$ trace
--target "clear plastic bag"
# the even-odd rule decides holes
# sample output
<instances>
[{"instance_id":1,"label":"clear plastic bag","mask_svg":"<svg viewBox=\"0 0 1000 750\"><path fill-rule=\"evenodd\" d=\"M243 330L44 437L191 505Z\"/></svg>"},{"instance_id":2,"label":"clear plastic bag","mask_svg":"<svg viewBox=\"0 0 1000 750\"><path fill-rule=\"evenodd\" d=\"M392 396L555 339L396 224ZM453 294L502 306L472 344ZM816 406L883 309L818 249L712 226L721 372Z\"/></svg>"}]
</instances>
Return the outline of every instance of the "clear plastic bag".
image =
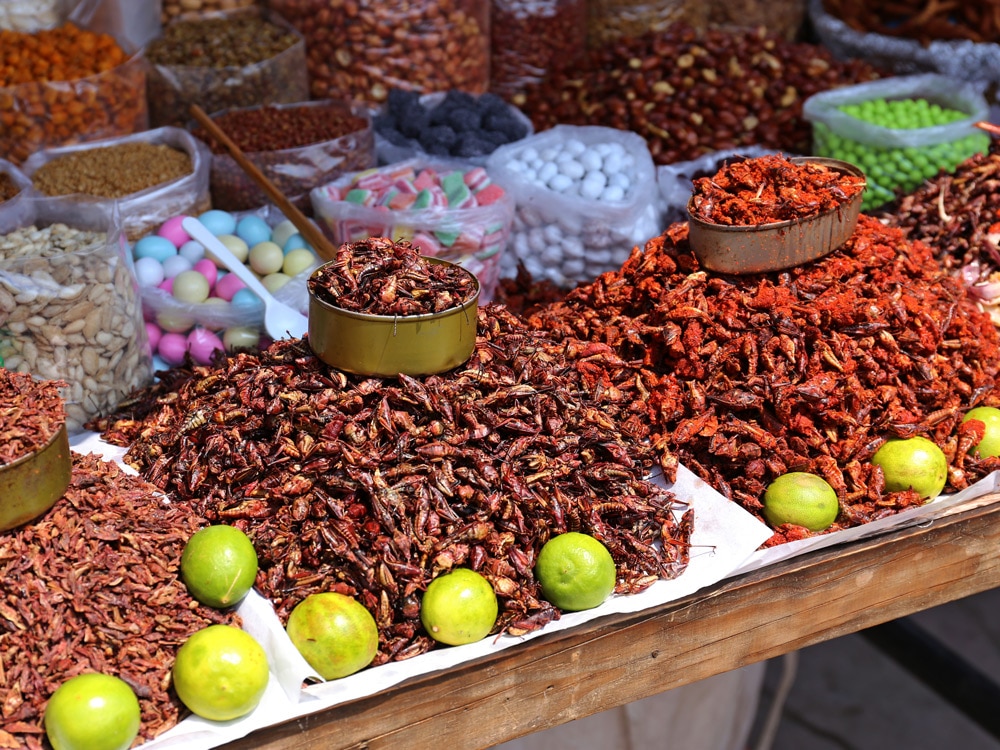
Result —
<instances>
[{"instance_id":1,"label":"clear plastic bag","mask_svg":"<svg viewBox=\"0 0 1000 750\"><path fill-rule=\"evenodd\" d=\"M635 245L640 245L660 232L660 202L654 165L646 141L636 133L599 126L559 125L523 140L500 148L491 155L486 168L492 178L510 194L516 206L510 241L503 263L502 276L515 276L519 260L533 277L548 279L561 287L592 280L602 273L620 267ZM563 193L541 184L513 166L531 149L541 156L570 141L580 141L588 151L599 151L606 144L632 161L630 185L621 200L602 200Z\"/></svg>"},{"instance_id":2,"label":"clear plastic bag","mask_svg":"<svg viewBox=\"0 0 1000 750\"><path fill-rule=\"evenodd\" d=\"M136 192L119 199L111 199L92 197L77 193L70 195L39 198L54 205L70 207L81 202L106 204L106 210L110 210L110 203L117 201L126 233L130 240L143 236L172 216L180 214L198 214L211 207L209 188L209 172L211 155L206 145L184 130L173 127L164 127L131 135L46 150L35 154L24 163L23 170L30 178L44 165L61 156L76 152L134 142L141 142L172 147L187 154L192 164L192 171L189 175Z\"/></svg>"},{"instance_id":3,"label":"clear plastic bag","mask_svg":"<svg viewBox=\"0 0 1000 750\"><path fill-rule=\"evenodd\" d=\"M693 181L699 177L712 176L727 163L778 153L762 147L751 146L743 148L712 152L692 160L659 166L656 170L657 182L662 200L662 223L664 227L674 223L688 220L687 206L693 190Z\"/></svg>"},{"instance_id":4,"label":"clear plastic bag","mask_svg":"<svg viewBox=\"0 0 1000 750\"><path fill-rule=\"evenodd\" d=\"M391 237L395 240L410 240L424 255L437 257L459 264L476 275L481 287L480 304L485 304L491 300L499 280L500 263L506 247L514 209L513 201L508 193L492 204L465 208L452 208L445 206L432 206L427 208L393 210L385 207L361 205L339 199L340 189L351 184L357 173L343 176L329 185L314 189L311 193L314 217L336 245L376 236ZM428 168L440 174L472 168L468 163L419 158L409 160L365 173L391 175L413 169L416 173ZM331 187L337 196L331 198Z\"/></svg>"},{"instance_id":5,"label":"clear plastic bag","mask_svg":"<svg viewBox=\"0 0 1000 750\"><path fill-rule=\"evenodd\" d=\"M553 70L570 68L585 53L587 33L587 3L583 0L492 0L491 29L490 90L509 100L531 86L539 83Z\"/></svg>"},{"instance_id":6,"label":"clear plastic bag","mask_svg":"<svg viewBox=\"0 0 1000 750\"><path fill-rule=\"evenodd\" d=\"M146 130L148 126L147 98L141 94L146 87L146 61L139 52L122 64L103 73L71 81L30 82L0 89L0 155L17 164L23 163L29 156L42 149L124 135Z\"/></svg>"},{"instance_id":7,"label":"clear plastic bag","mask_svg":"<svg viewBox=\"0 0 1000 750\"><path fill-rule=\"evenodd\" d=\"M250 9L227 13L205 14L205 20L254 15L297 36L298 41L280 53L266 60L247 65L218 67L183 65L150 64L147 93L150 124L154 127L169 125L183 127L190 118L190 106L195 103L208 113L224 110L272 104L301 102L309 99L309 82L306 67L306 46L301 34L275 13ZM182 20L174 23L190 23Z\"/></svg>"},{"instance_id":8,"label":"clear plastic bag","mask_svg":"<svg viewBox=\"0 0 1000 750\"><path fill-rule=\"evenodd\" d=\"M244 152L246 157L301 210L307 211L311 209L309 193L312 189L328 183L345 173L370 168L376 165L376 139L373 132L370 113L364 105L342 102L319 101L313 102L271 105L277 108L323 108L361 118L365 123L361 129L337 138L298 147L264 152ZM214 154L211 159L211 187L213 208L229 211L246 211L267 205L271 200L256 183L228 153ZM212 113L213 119L224 113Z\"/></svg>"},{"instance_id":9,"label":"clear plastic bag","mask_svg":"<svg viewBox=\"0 0 1000 750\"><path fill-rule=\"evenodd\" d=\"M159 2L135 2L135 0L65 0L67 20L93 31L111 34L120 44L129 49L139 49L159 34L161 27L159 13Z\"/></svg>"},{"instance_id":10,"label":"clear plastic bag","mask_svg":"<svg viewBox=\"0 0 1000 750\"><path fill-rule=\"evenodd\" d=\"M708 23L709 5L701 0L589 0L588 5L587 47L595 48L611 43L623 37L639 36L648 32L661 32L673 23L684 23L696 29L704 29Z\"/></svg>"},{"instance_id":11,"label":"clear plastic bag","mask_svg":"<svg viewBox=\"0 0 1000 750\"><path fill-rule=\"evenodd\" d=\"M31 221L32 208L30 198L31 180L15 165L0 158L0 173L6 176L19 190L17 194L0 203L0 234L5 234Z\"/></svg>"},{"instance_id":12,"label":"clear plastic bag","mask_svg":"<svg viewBox=\"0 0 1000 750\"><path fill-rule=\"evenodd\" d=\"M897 191L910 191L942 169L952 171L962 160L989 148L989 137L973 124L988 117L989 107L977 85L936 74L922 74L911 76L893 77L822 92L807 99L803 107L803 116L813 124L813 151L815 155L841 159L855 164L864 170L867 180L863 209L870 210L894 198ZM904 129L884 127L855 117L841 110L845 105L853 105L880 99L889 100L924 99L932 105L965 113L966 117L946 124L929 127Z\"/></svg>"},{"instance_id":13,"label":"clear plastic bag","mask_svg":"<svg viewBox=\"0 0 1000 750\"><path fill-rule=\"evenodd\" d=\"M8 369L66 382L67 429L72 433L81 431L87 420L112 411L132 390L151 382L152 361L142 317L142 305L117 206L109 212L104 205L55 206L31 197L31 211L23 225L0 236L0 353Z\"/></svg>"},{"instance_id":14,"label":"clear plastic bag","mask_svg":"<svg viewBox=\"0 0 1000 750\"><path fill-rule=\"evenodd\" d=\"M280 14L303 33L306 39L312 99L332 98L379 103L385 100L391 88L403 88L424 92L458 89L474 93L483 93L488 89L490 48L489 3L476 0L454 0L444 3L433 0L355 0L351 4L355 12L350 12L342 0L266 0L268 7Z\"/></svg>"},{"instance_id":15,"label":"clear plastic bag","mask_svg":"<svg viewBox=\"0 0 1000 750\"><path fill-rule=\"evenodd\" d=\"M42 29L51 28L60 24L65 20L70 0L0 0L0 29L5 29L24 32L34 32Z\"/></svg>"}]
</instances>

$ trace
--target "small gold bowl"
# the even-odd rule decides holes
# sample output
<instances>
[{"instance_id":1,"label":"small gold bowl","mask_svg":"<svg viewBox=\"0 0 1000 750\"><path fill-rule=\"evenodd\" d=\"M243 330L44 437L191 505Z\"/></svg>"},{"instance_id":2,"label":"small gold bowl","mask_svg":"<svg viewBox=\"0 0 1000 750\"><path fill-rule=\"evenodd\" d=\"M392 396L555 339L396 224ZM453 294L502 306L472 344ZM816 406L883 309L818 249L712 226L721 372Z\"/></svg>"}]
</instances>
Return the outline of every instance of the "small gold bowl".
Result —
<instances>
[{"instance_id":1,"label":"small gold bowl","mask_svg":"<svg viewBox=\"0 0 1000 750\"><path fill-rule=\"evenodd\" d=\"M862 189L846 203L815 215L786 221L755 225L728 225L706 222L693 213L691 200L688 205L689 223L689 243L700 264L708 270L731 274L750 274L782 270L822 258L844 244L853 234L859 217L864 190ZM789 160L794 163L814 163L854 176L864 178L863 172L852 164L839 160L821 157L796 157Z\"/></svg>"},{"instance_id":2,"label":"small gold bowl","mask_svg":"<svg viewBox=\"0 0 1000 750\"><path fill-rule=\"evenodd\" d=\"M324 362L343 371L369 376L392 377L402 374L412 376L436 374L458 367L469 359L475 347L477 327L477 313L480 285L474 274L454 264L435 258L425 258L428 262L454 266L473 278L476 292L464 303L440 312L405 316L375 315L341 309L317 297L310 288L308 324L308 339L313 352ZM326 264L312 273L314 277L323 270Z\"/></svg>"},{"instance_id":3,"label":"small gold bowl","mask_svg":"<svg viewBox=\"0 0 1000 750\"><path fill-rule=\"evenodd\" d=\"M15 528L36 518L51 508L66 491L72 478L72 461L67 430L64 424L44 446L29 454L0 466L0 532Z\"/></svg>"}]
</instances>

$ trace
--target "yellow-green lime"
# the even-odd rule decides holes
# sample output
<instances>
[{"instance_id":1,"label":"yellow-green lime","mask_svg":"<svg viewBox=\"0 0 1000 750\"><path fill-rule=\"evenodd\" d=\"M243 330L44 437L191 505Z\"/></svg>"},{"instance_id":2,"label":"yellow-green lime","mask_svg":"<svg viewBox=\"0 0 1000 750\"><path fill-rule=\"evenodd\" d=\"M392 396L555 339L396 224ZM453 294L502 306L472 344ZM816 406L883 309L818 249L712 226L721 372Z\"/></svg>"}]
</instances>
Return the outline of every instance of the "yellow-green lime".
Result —
<instances>
[{"instance_id":1,"label":"yellow-green lime","mask_svg":"<svg viewBox=\"0 0 1000 750\"><path fill-rule=\"evenodd\" d=\"M876 452L872 458L872 463L881 467L885 478L886 491L896 492L912 489L926 499L931 499L940 494L946 484L948 464L945 455L935 443L924 437L919 436L910 438L889 438Z\"/></svg>"},{"instance_id":2,"label":"yellow-green lime","mask_svg":"<svg viewBox=\"0 0 1000 750\"><path fill-rule=\"evenodd\" d=\"M181 577L193 597L205 605L220 609L232 606L240 602L253 586L258 571L258 558L252 543L243 531L228 525L213 525L201 529L191 536L183 550L180 566Z\"/></svg>"},{"instance_id":3,"label":"yellow-green lime","mask_svg":"<svg viewBox=\"0 0 1000 750\"><path fill-rule=\"evenodd\" d=\"M54 750L127 750L140 730L140 708L136 695L128 684L119 678L101 673L91 672L75 676L63 682L51 696L44 713L44 728Z\"/></svg>"},{"instance_id":4,"label":"yellow-green lime","mask_svg":"<svg viewBox=\"0 0 1000 750\"><path fill-rule=\"evenodd\" d=\"M581 611L599 606L614 590L617 579L617 571L613 558L606 546L593 536L578 532L567 532L551 538L543 546L539 553L534 570L544 597L559 609L569 611Z\"/></svg>"},{"instance_id":5,"label":"yellow-green lime","mask_svg":"<svg viewBox=\"0 0 1000 750\"><path fill-rule=\"evenodd\" d=\"M767 487L763 500L763 513L768 523L775 527L785 524L792 524L804 527L812 531L821 531L826 529L835 521L839 511L839 503L837 495L832 486L819 476L806 472L789 472L778 477Z\"/></svg>"},{"instance_id":6,"label":"yellow-green lime","mask_svg":"<svg viewBox=\"0 0 1000 750\"><path fill-rule=\"evenodd\" d=\"M972 419L981 420L985 425L985 434L983 438L973 449L972 453L978 453L981 458L994 457L1000 455L1000 410L994 407L985 406L972 408L963 418L963 422Z\"/></svg>"},{"instance_id":7,"label":"yellow-green lime","mask_svg":"<svg viewBox=\"0 0 1000 750\"><path fill-rule=\"evenodd\" d=\"M172 672L173 685L179 698L194 714L213 721L225 721L238 718L252 711L260 702L268 683L268 665L265 650L252 636L239 628L229 625L218 624L208 626L192 634L178 650Z\"/></svg>"},{"instance_id":8,"label":"yellow-green lime","mask_svg":"<svg viewBox=\"0 0 1000 750\"><path fill-rule=\"evenodd\" d=\"M494 626L499 610L498 602L492 586L487 579L480 574L468 568L458 568L439 576L430 583L422 599L420 613L422 624L430 636L437 641L449 645L460 645L478 641L487 636Z\"/></svg>"},{"instance_id":9,"label":"yellow-green lime","mask_svg":"<svg viewBox=\"0 0 1000 750\"><path fill-rule=\"evenodd\" d=\"M378 631L376 623L370 612L354 598L334 592L324 592L310 595L300 602L290 613L286 628L288 636L307 662L326 680L341 678L359 671L371 663L378 649Z\"/></svg>"}]
</instances>

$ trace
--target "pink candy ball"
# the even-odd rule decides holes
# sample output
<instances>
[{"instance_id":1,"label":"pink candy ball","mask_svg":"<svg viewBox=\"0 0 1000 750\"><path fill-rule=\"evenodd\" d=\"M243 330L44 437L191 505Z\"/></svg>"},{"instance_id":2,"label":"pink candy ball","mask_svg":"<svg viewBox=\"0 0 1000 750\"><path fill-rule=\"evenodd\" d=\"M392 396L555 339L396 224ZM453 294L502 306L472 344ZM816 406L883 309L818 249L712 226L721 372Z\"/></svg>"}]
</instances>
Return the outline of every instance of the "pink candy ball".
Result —
<instances>
[{"instance_id":1,"label":"pink candy ball","mask_svg":"<svg viewBox=\"0 0 1000 750\"><path fill-rule=\"evenodd\" d=\"M185 354L188 348L188 343L187 339L183 334L170 332L162 335L158 343L157 351L160 356L168 365L173 366L181 364L184 360Z\"/></svg>"},{"instance_id":2,"label":"pink candy ball","mask_svg":"<svg viewBox=\"0 0 1000 750\"><path fill-rule=\"evenodd\" d=\"M193 265L193 269L203 275L208 282L210 288L214 287L218 276L218 268L210 259L204 258Z\"/></svg>"},{"instance_id":3,"label":"pink candy ball","mask_svg":"<svg viewBox=\"0 0 1000 750\"><path fill-rule=\"evenodd\" d=\"M173 278L167 278L157 286L161 289L172 295L173 291Z\"/></svg>"},{"instance_id":4,"label":"pink candy ball","mask_svg":"<svg viewBox=\"0 0 1000 750\"><path fill-rule=\"evenodd\" d=\"M245 288L245 284L236 274L230 273L225 275L217 281L214 290L215 295L227 301L231 301L234 294L241 289Z\"/></svg>"},{"instance_id":5,"label":"pink candy ball","mask_svg":"<svg viewBox=\"0 0 1000 750\"><path fill-rule=\"evenodd\" d=\"M186 215L179 215L169 219L163 223L157 232L158 235L168 240L178 248L191 239L190 235L183 229L182 222Z\"/></svg>"},{"instance_id":6,"label":"pink candy ball","mask_svg":"<svg viewBox=\"0 0 1000 750\"><path fill-rule=\"evenodd\" d=\"M147 321L145 324L149 346L152 351L156 351L159 342L162 337L163 332L158 325L154 322Z\"/></svg>"},{"instance_id":7,"label":"pink candy ball","mask_svg":"<svg viewBox=\"0 0 1000 750\"><path fill-rule=\"evenodd\" d=\"M195 328L187 335L187 344L190 350L192 356L198 364L207 365L211 363L213 352L218 349L224 349L224 345L222 341L215 333L203 328Z\"/></svg>"}]
</instances>

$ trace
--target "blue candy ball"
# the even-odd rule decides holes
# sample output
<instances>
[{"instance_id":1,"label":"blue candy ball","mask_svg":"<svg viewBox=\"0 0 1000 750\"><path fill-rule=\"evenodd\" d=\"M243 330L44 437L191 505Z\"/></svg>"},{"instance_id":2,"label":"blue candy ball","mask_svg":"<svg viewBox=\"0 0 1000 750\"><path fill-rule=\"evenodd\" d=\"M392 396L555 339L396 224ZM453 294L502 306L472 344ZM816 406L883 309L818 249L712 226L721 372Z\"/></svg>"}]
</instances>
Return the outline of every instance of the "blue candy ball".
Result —
<instances>
[{"instance_id":1,"label":"blue candy ball","mask_svg":"<svg viewBox=\"0 0 1000 750\"><path fill-rule=\"evenodd\" d=\"M235 233L237 222L235 216L228 212L216 209L213 209L201 214L198 218L201 223L211 232L217 236L222 235Z\"/></svg>"},{"instance_id":2,"label":"blue candy ball","mask_svg":"<svg viewBox=\"0 0 1000 750\"><path fill-rule=\"evenodd\" d=\"M231 301L233 305L240 306L253 307L262 305L262 302L258 296L248 289L242 288L234 293Z\"/></svg>"},{"instance_id":3,"label":"blue candy ball","mask_svg":"<svg viewBox=\"0 0 1000 750\"><path fill-rule=\"evenodd\" d=\"M283 246L283 253L286 255L294 249L305 248L311 248L304 238L300 233L296 233L289 236Z\"/></svg>"},{"instance_id":4,"label":"blue candy ball","mask_svg":"<svg viewBox=\"0 0 1000 750\"><path fill-rule=\"evenodd\" d=\"M178 254L178 250L171 241L163 237L156 235L147 235L136 242L133 249L134 258L137 259L148 257L153 258L161 263L168 258Z\"/></svg>"},{"instance_id":5,"label":"blue candy ball","mask_svg":"<svg viewBox=\"0 0 1000 750\"><path fill-rule=\"evenodd\" d=\"M253 215L248 215L239 220L236 227L235 233L247 243L248 247L252 247L266 241L270 240L271 236L271 229L267 223L260 217Z\"/></svg>"}]
</instances>

